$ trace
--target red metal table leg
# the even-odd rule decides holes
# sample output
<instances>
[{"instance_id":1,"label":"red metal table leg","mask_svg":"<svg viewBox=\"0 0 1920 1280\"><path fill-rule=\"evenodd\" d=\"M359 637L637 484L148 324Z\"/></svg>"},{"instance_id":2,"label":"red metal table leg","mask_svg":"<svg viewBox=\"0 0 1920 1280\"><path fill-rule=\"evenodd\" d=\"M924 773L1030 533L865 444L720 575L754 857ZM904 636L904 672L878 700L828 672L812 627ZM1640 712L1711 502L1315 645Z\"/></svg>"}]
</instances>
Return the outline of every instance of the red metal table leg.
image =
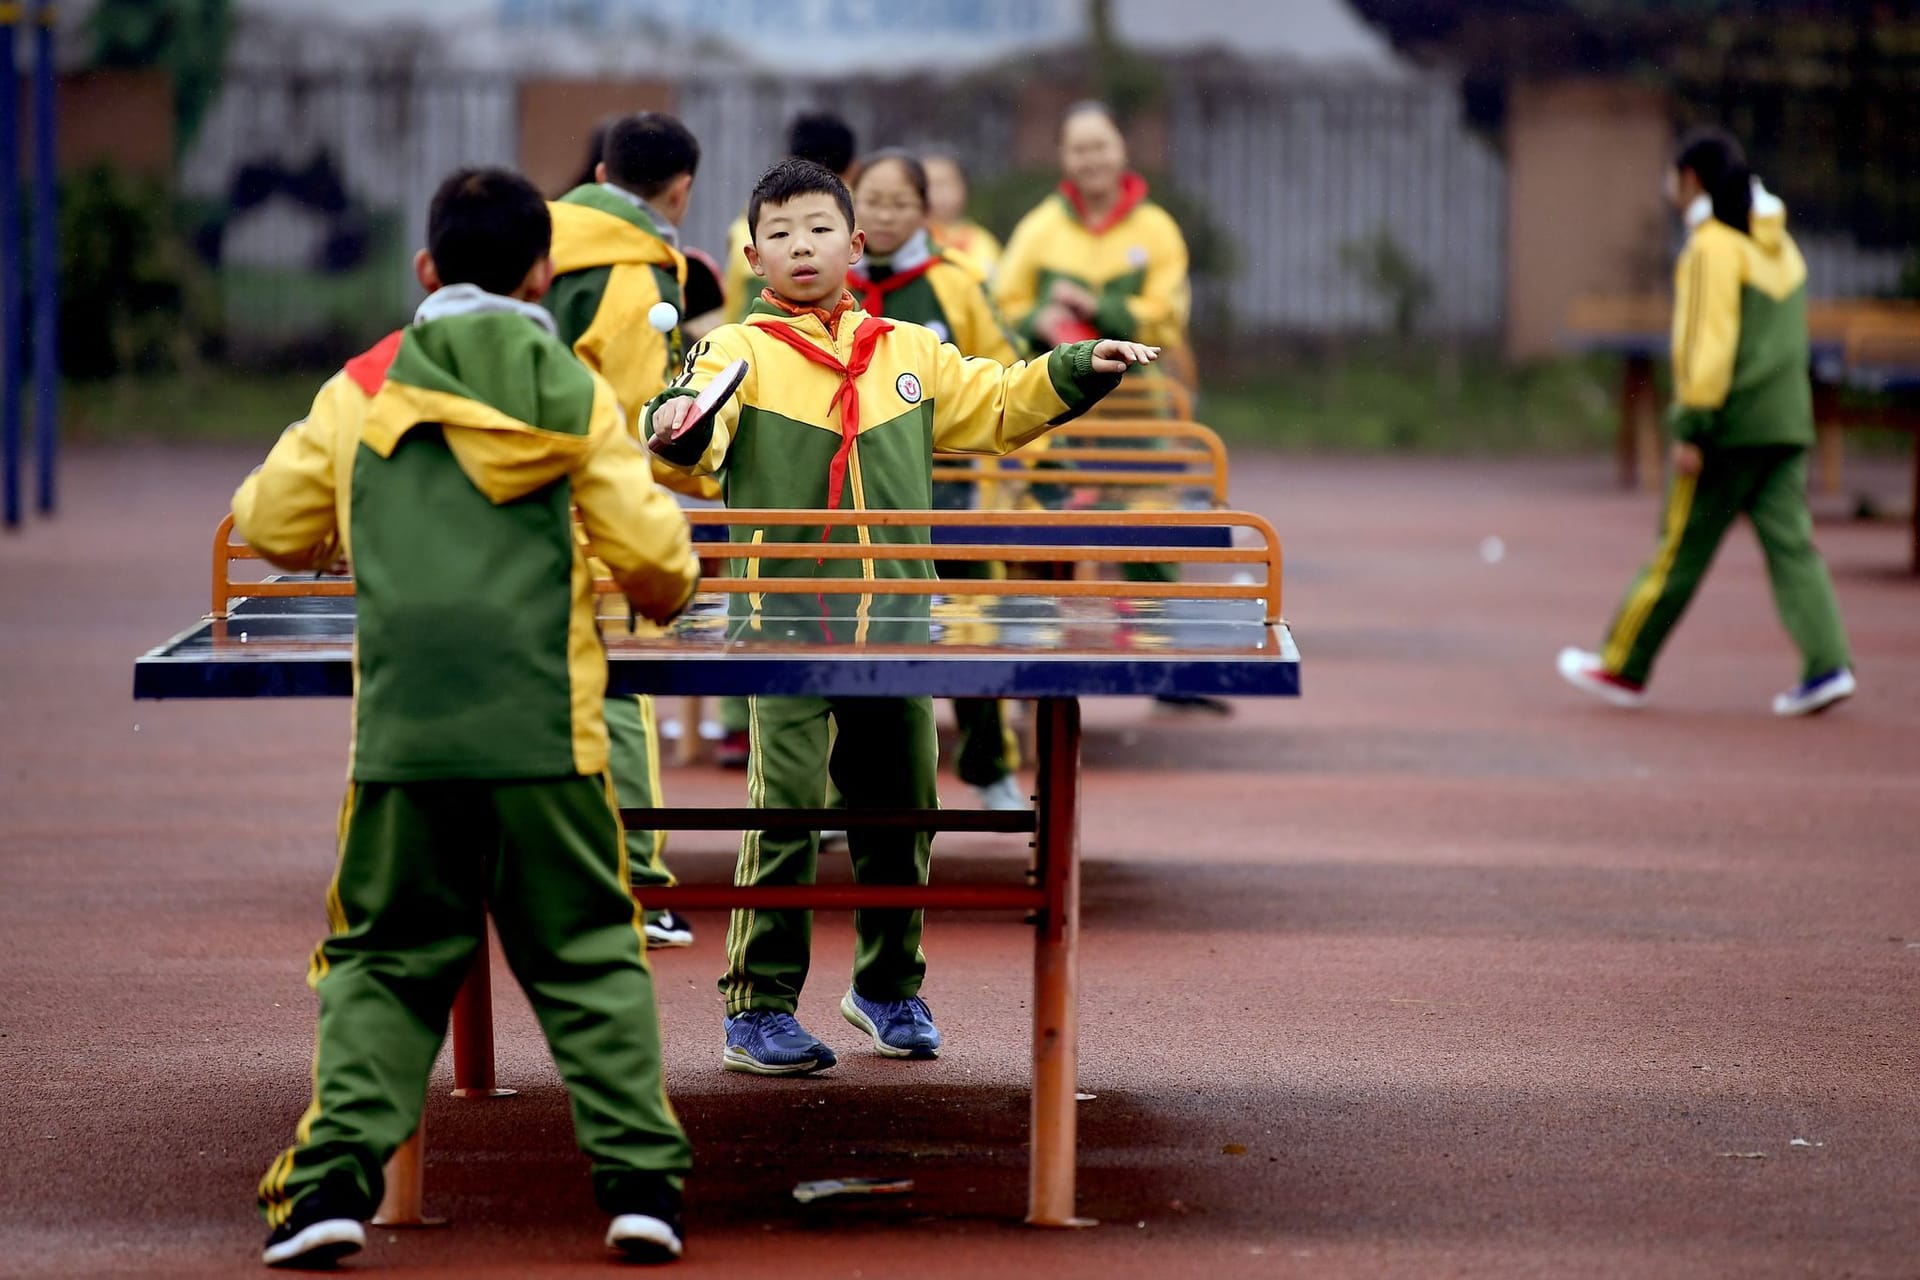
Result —
<instances>
[{"instance_id":1,"label":"red metal table leg","mask_svg":"<svg viewBox=\"0 0 1920 1280\"><path fill-rule=\"evenodd\" d=\"M453 1096L463 1098L492 1098L512 1096L516 1090L498 1087L495 1079L493 1030L491 1002L490 951L488 932L483 927L470 970L454 1002L451 1018L451 1032L454 1078Z\"/></svg>"},{"instance_id":2,"label":"red metal table leg","mask_svg":"<svg viewBox=\"0 0 1920 1280\"><path fill-rule=\"evenodd\" d=\"M1032 1064L1030 1185L1027 1223L1038 1226L1069 1227L1093 1225L1075 1215L1077 1054L1078 803L1080 752L1080 709L1075 699L1044 699L1037 706L1038 802L1037 869L1047 903L1036 930Z\"/></svg>"},{"instance_id":3,"label":"red metal table leg","mask_svg":"<svg viewBox=\"0 0 1920 1280\"><path fill-rule=\"evenodd\" d=\"M418 1127L385 1165L383 1197L372 1221L376 1225L387 1227L424 1227L445 1225L445 1219L427 1217L424 1213L424 1174L425 1120L424 1114Z\"/></svg>"}]
</instances>

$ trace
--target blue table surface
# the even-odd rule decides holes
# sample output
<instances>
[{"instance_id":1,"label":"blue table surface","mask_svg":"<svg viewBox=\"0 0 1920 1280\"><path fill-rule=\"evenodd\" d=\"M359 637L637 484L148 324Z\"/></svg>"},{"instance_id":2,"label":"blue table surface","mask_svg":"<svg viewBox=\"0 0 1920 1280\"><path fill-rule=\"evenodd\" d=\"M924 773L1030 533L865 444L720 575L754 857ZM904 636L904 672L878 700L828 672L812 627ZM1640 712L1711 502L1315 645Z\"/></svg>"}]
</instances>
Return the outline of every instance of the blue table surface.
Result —
<instances>
[{"instance_id":1,"label":"blue table surface","mask_svg":"<svg viewBox=\"0 0 1920 1280\"><path fill-rule=\"evenodd\" d=\"M893 638L865 643L821 641L817 624L805 621L747 634L728 617L725 596L701 596L690 611L661 634L630 634L623 615L602 619L609 655L609 693L675 695L807 694L821 696L1057 697L1191 695L1293 697L1300 693L1299 654L1286 624L1267 624L1260 601L970 596L934 599L931 618L870 618L869 634ZM350 596L239 600L227 621L203 620L135 661L134 695L137 699L350 696L354 603Z\"/></svg>"}]
</instances>

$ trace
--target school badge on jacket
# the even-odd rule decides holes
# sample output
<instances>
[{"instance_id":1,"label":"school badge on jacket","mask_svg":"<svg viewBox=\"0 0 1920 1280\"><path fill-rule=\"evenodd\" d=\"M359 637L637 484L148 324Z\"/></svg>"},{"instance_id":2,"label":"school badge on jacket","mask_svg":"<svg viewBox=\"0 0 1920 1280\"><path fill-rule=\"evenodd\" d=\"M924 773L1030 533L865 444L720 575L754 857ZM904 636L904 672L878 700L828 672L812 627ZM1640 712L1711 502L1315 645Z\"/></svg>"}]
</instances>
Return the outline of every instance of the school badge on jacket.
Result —
<instances>
[{"instance_id":1,"label":"school badge on jacket","mask_svg":"<svg viewBox=\"0 0 1920 1280\"><path fill-rule=\"evenodd\" d=\"M922 388L916 375L910 372L905 372L900 375L896 381L896 390L901 399L909 404L917 404L922 398Z\"/></svg>"}]
</instances>

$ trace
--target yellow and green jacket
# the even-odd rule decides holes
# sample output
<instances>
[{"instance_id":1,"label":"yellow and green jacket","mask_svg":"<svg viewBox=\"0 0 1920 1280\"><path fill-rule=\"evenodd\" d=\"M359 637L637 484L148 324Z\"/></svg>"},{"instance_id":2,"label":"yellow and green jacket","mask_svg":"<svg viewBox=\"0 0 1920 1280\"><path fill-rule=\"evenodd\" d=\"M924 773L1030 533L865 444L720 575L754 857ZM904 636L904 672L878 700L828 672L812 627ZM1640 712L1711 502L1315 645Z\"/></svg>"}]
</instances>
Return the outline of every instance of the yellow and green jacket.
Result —
<instances>
[{"instance_id":1,"label":"yellow and green jacket","mask_svg":"<svg viewBox=\"0 0 1920 1280\"><path fill-rule=\"evenodd\" d=\"M232 500L236 529L265 559L288 571L315 570L344 557L352 563L357 597L352 778L364 782L555 777L596 774L606 768L605 652L595 613L589 554L598 556L641 616L666 622L684 608L699 580L685 516L651 478L644 451L629 434L611 387L572 356L541 309L461 284L431 295L412 324L350 362L321 388L306 418L290 427Z\"/></svg>"},{"instance_id":2,"label":"yellow and green jacket","mask_svg":"<svg viewBox=\"0 0 1920 1280\"><path fill-rule=\"evenodd\" d=\"M835 310L793 309L764 292L743 324L721 326L692 348L683 375L660 398L697 394L726 364L745 358L750 369L738 393L669 452L668 460L699 474L722 473L726 504L731 508L921 510L931 506L932 452L1004 454L1079 415L1118 384L1120 378L1092 371L1092 342L1059 347L1043 358L1007 366L988 358L968 358L923 325L868 317L846 293ZM822 602L833 617L858 616L863 639L867 616L925 616L928 597L875 598L769 595L734 601L734 616L818 617ZM931 578L932 561L803 557L735 562L734 574L747 577ZM735 540L929 545L926 527L812 528L735 528ZM851 384L857 399L856 431L844 438L846 377L793 349L797 340L844 368L857 363L862 325L891 326L872 340L870 362Z\"/></svg>"},{"instance_id":3,"label":"yellow and green jacket","mask_svg":"<svg viewBox=\"0 0 1920 1280\"><path fill-rule=\"evenodd\" d=\"M553 225L552 256L556 278L542 304L553 314L559 336L588 367L608 379L631 426L637 423L644 407L672 378L683 356L679 328L660 333L649 320L650 309L663 300L683 312L686 258L667 241L646 211L620 192L598 183L580 186L548 206ZM654 478L693 497L717 497L711 485L691 484L670 468L656 467Z\"/></svg>"},{"instance_id":4,"label":"yellow and green jacket","mask_svg":"<svg viewBox=\"0 0 1920 1280\"><path fill-rule=\"evenodd\" d=\"M1814 441L1806 304L1806 265L1796 245L1785 229L1785 206L1756 182L1749 231L1744 233L1712 217L1710 202L1702 196L1688 212L1691 233L1676 268L1672 348L1675 400L1667 419L1677 439L1704 446L1811 445Z\"/></svg>"},{"instance_id":5,"label":"yellow and green jacket","mask_svg":"<svg viewBox=\"0 0 1920 1280\"><path fill-rule=\"evenodd\" d=\"M958 256L974 269L983 281L991 278L1004 251L1003 245L987 228L969 219L963 219L931 228L934 243Z\"/></svg>"},{"instance_id":6,"label":"yellow and green jacket","mask_svg":"<svg viewBox=\"0 0 1920 1280\"><path fill-rule=\"evenodd\" d=\"M1165 347L1183 343L1190 310L1187 248L1176 223L1162 208L1147 199L1147 182L1131 172L1123 177L1120 201L1098 225L1089 222L1077 190L1068 182L1022 219L1009 240L994 275L993 296L1003 317L1030 343L1037 341L1032 325L1054 281L1065 277L1087 289L1099 302L1091 326L1099 337L1124 339Z\"/></svg>"},{"instance_id":7,"label":"yellow and green jacket","mask_svg":"<svg viewBox=\"0 0 1920 1280\"><path fill-rule=\"evenodd\" d=\"M933 331L940 340L952 342L964 356L981 356L1009 365L1021 358L1013 337L1003 325L974 267L949 248L937 248L924 230L911 237L888 260L866 256L849 274L848 286L860 308L870 314L919 324Z\"/></svg>"}]
</instances>

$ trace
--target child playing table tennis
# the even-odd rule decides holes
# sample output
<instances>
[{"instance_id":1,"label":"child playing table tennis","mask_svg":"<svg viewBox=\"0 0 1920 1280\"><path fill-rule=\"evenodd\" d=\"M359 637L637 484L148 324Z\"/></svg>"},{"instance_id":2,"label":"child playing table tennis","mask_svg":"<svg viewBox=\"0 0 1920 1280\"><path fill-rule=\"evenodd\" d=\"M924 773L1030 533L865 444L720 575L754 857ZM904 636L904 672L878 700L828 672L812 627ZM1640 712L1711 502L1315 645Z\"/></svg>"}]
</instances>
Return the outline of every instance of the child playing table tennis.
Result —
<instances>
[{"instance_id":1,"label":"child playing table tennis","mask_svg":"<svg viewBox=\"0 0 1920 1280\"><path fill-rule=\"evenodd\" d=\"M919 159L907 151L887 150L863 159L853 189L857 224L866 237L865 252L848 277L849 287L866 313L922 324L967 356L981 356L1009 365L1019 358L971 263L931 241L929 176ZM1017 781L1018 752L997 699L955 699L954 705L960 740L954 766L962 781L974 788L985 808L1005 810L1026 808L1027 800ZM942 578L980 578L1004 576L1004 566L990 561L950 561L937 564ZM933 486L932 503L938 509L966 509L974 498L973 486L948 482Z\"/></svg>"},{"instance_id":2,"label":"child playing table tennis","mask_svg":"<svg viewBox=\"0 0 1920 1280\"><path fill-rule=\"evenodd\" d=\"M697 141L679 120L661 113L643 112L614 119L603 127L602 153L591 182L577 186L552 204L554 283L542 303L553 314L559 336L586 365L608 379L631 426L668 380L682 355L678 327L688 263L678 247L678 224L687 209L700 156ZM621 807L644 808L662 804L655 700L644 695L608 697L605 707L612 773ZM666 832L641 829L626 832L630 870L637 889L674 883L665 861ZM644 927L649 947L684 947L693 943L691 926L670 910L648 910ZM661 465L655 478L694 497L717 498L717 485Z\"/></svg>"},{"instance_id":3,"label":"child playing table tennis","mask_svg":"<svg viewBox=\"0 0 1920 1280\"><path fill-rule=\"evenodd\" d=\"M627 431L612 388L570 355L536 301L550 284L550 219L540 195L517 173L464 169L435 193L416 273L429 294L410 325L346 364L233 497L235 527L270 563L299 572L350 559L356 582L355 692L350 781L339 819L339 862L326 898L332 933L313 952L307 976L320 1001L311 1104L258 1188L270 1232L262 1259L271 1266L316 1267L358 1250L383 1190L383 1164L418 1126L430 1072L490 911L507 958L535 1010L572 1099L575 1135L592 1160L595 1199L612 1218L606 1244L640 1261L666 1261L681 1254L680 1189L690 1149L664 1093L656 1009L613 791L602 708L607 672L587 558L598 555L640 616L663 623L684 609L699 581L686 522Z\"/></svg>"},{"instance_id":4,"label":"child playing table tennis","mask_svg":"<svg viewBox=\"0 0 1920 1280\"><path fill-rule=\"evenodd\" d=\"M812 162L788 158L763 174L749 201L750 262L767 284L745 322L717 328L692 350L683 376L651 406L652 446L670 461L706 475L722 467L726 504L735 508L917 509L931 500L931 450L1003 454L1082 412L1114 387L1127 366L1153 361L1156 349L1112 339L1058 347L1043 359L1011 365L965 356L925 326L869 315L844 286L865 245L848 189L835 174ZM935 807L936 749L930 699L762 696L751 699L750 799L756 807L820 807L831 775L849 808ZM735 911L728 934L723 1065L731 1070L774 1075L802 1074L833 1066L836 1055L794 1018L809 962L811 914L803 911ZM841 1012L887 1057L934 1058L942 1040L920 991L926 968L920 911L870 910L856 913L857 954ZM861 642L874 624L872 597L753 596L733 602L744 629L809 626L840 642ZM928 873L931 833L854 828L848 839L855 878L865 884L924 884ZM754 885L811 883L818 854L818 835L805 830L763 830L743 836L735 883ZM747 577L932 577L931 562L810 557L756 560L741 567ZM737 359L749 366L737 395L681 432L697 394ZM919 546L929 542L925 528L843 529L829 531L842 546L884 536ZM775 541L822 536L777 527ZM814 619L780 617L781 599ZM735 539L761 541L768 531L742 528Z\"/></svg>"}]
</instances>

